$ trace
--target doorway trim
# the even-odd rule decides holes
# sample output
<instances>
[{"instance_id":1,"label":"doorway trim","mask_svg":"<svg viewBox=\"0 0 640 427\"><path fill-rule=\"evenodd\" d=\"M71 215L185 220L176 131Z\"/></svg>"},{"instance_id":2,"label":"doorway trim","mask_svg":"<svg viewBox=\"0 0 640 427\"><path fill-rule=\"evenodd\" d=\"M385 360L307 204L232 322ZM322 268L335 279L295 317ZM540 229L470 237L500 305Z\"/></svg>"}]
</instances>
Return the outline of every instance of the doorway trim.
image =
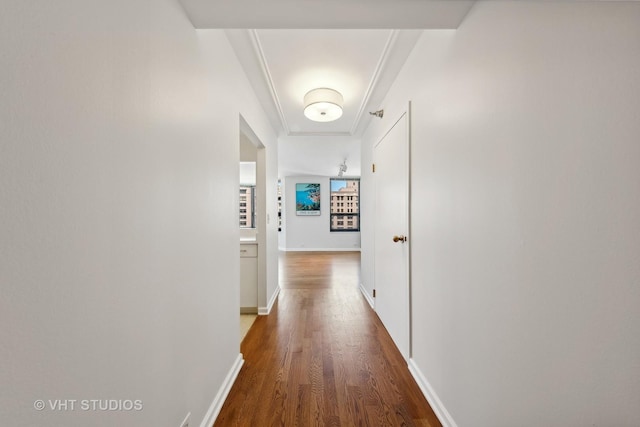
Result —
<instances>
[{"instance_id":1,"label":"doorway trim","mask_svg":"<svg viewBox=\"0 0 640 427\"><path fill-rule=\"evenodd\" d=\"M268 314L270 310L272 302L267 300L267 228L268 224L267 215L267 195L266 154L267 149L260 139L253 130L242 114L239 114L239 134L243 134L256 148L257 152L256 165L256 239L258 254L257 260L258 264L257 292L258 296L258 314L263 315ZM278 288L272 301L276 300Z\"/></svg>"}]
</instances>

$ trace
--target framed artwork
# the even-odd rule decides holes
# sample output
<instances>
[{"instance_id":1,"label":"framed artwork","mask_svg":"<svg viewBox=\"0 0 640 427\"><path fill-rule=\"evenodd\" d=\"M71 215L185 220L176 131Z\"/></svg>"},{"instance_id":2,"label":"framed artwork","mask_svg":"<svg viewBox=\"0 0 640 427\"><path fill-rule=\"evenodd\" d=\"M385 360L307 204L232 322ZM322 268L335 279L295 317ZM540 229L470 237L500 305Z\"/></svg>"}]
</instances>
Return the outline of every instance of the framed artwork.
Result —
<instances>
[{"instance_id":1,"label":"framed artwork","mask_svg":"<svg viewBox=\"0 0 640 427\"><path fill-rule=\"evenodd\" d=\"M321 214L320 207L320 183L296 183L296 215L303 216L318 216Z\"/></svg>"}]
</instances>

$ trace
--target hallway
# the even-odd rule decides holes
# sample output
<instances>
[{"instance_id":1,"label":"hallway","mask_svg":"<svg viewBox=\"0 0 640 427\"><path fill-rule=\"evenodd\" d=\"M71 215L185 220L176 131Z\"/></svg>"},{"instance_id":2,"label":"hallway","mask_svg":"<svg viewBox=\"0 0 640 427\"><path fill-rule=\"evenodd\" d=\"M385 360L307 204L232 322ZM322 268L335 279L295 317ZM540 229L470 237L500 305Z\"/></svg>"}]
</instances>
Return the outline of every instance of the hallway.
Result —
<instances>
[{"instance_id":1,"label":"hallway","mask_svg":"<svg viewBox=\"0 0 640 427\"><path fill-rule=\"evenodd\" d=\"M441 426L409 372L406 364L376 315L370 308L358 288L360 273L360 252L288 252L280 254L280 285L282 290L271 314L257 319L241 345L245 363L216 421L215 426L400 426Z\"/></svg>"}]
</instances>

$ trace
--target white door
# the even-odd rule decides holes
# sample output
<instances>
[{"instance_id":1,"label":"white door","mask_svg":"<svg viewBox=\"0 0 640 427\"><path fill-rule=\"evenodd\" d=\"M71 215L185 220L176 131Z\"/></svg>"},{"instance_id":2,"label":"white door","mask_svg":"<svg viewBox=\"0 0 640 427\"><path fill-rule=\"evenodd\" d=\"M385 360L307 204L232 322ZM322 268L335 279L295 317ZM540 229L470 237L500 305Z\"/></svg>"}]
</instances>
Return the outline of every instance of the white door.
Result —
<instances>
[{"instance_id":1,"label":"white door","mask_svg":"<svg viewBox=\"0 0 640 427\"><path fill-rule=\"evenodd\" d=\"M409 245L408 241L409 223L409 113L407 110L374 147L375 179L375 252L374 267L376 296L375 301L375 310L402 354L408 360L410 356L410 305L409 282Z\"/></svg>"}]
</instances>

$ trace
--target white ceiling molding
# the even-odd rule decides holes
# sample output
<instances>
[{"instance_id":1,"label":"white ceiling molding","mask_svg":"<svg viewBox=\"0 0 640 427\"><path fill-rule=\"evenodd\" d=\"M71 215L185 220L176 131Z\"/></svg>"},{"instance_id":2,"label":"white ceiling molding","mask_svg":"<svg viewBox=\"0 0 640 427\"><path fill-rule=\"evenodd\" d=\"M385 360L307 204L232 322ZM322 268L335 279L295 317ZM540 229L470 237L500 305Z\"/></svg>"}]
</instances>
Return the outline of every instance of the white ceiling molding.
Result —
<instances>
[{"instance_id":1,"label":"white ceiling molding","mask_svg":"<svg viewBox=\"0 0 640 427\"><path fill-rule=\"evenodd\" d=\"M359 137L370 120L368 111L377 109L422 31L394 30L330 30L340 32L333 34L323 31L311 34L304 30L270 30L263 33L264 30L226 30L227 36L277 134L281 136L322 136ZM349 105L345 105L345 115L340 121L319 125L303 117L302 97L304 86L313 86L319 77L321 82L327 77L325 67L329 69L337 90L347 90L349 94ZM307 53L316 51L321 52L321 59ZM336 80L336 69L341 73L346 73ZM310 69L316 77L308 81ZM300 104L296 103L300 90Z\"/></svg>"},{"instance_id":2,"label":"white ceiling molding","mask_svg":"<svg viewBox=\"0 0 640 427\"><path fill-rule=\"evenodd\" d=\"M391 51L398 37L398 30L391 31L383 49L372 76L362 98L358 111L352 124L349 132L297 131L291 131L285 116L276 88L257 30L249 30L250 35L256 57L262 71L278 115L285 135L288 136L354 136L360 124L362 117L381 74L384 70Z\"/></svg>"},{"instance_id":3,"label":"white ceiling molding","mask_svg":"<svg viewBox=\"0 0 640 427\"><path fill-rule=\"evenodd\" d=\"M334 136L332 137L339 136L347 136L345 137L353 136L353 134L349 132L321 132L317 131L315 132L299 131L297 132L290 132L286 135L289 136L295 137L318 136Z\"/></svg>"},{"instance_id":4,"label":"white ceiling molding","mask_svg":"<svg viewBox=\"0 0 640 427\"><path fill-rule=\"evenodd\" d=\"M373 91L377 86L380 77L388 61L390 52L398 38L398 30L392 30L384 47L380 58L367 88L364 94L361 104L357 113L349 134L354 135L358 128L364 112L367 107Z\"/></svg>"},{"instance_id":5,"label":"white ceiling molding","mask_svg":"<svg viewBox=\"0 0 640 427\"><path fill-rule=\"evenodd\" d=\"M256 30L249 30L249 34L252 42L254 53L262 71L275 107L285 134L290 134L290 130L273 80L265 55Z\"/></svg>"},{"instance_id":6,"label":"white ceiling molding","mask_svg":"<svg viewBox=\"0 0 640 427\"><path fill-rule=\"evenodd\" d=\"M279 138L278 160L279 176L311 174L334 177L339 163L347 159L350 174L360 174L360 137L373 118L367 112L382 109L386 95L411 52L425 29L456 30L474 4L473 0L343 0L337 1L291 0L179 0L196 29L212 28L223 29L268 119ZM307 119L303 114L304 94L320 86L334 89L344 96L343 117L332 122L318 123Z\"/></svg>"}]
</instances>

